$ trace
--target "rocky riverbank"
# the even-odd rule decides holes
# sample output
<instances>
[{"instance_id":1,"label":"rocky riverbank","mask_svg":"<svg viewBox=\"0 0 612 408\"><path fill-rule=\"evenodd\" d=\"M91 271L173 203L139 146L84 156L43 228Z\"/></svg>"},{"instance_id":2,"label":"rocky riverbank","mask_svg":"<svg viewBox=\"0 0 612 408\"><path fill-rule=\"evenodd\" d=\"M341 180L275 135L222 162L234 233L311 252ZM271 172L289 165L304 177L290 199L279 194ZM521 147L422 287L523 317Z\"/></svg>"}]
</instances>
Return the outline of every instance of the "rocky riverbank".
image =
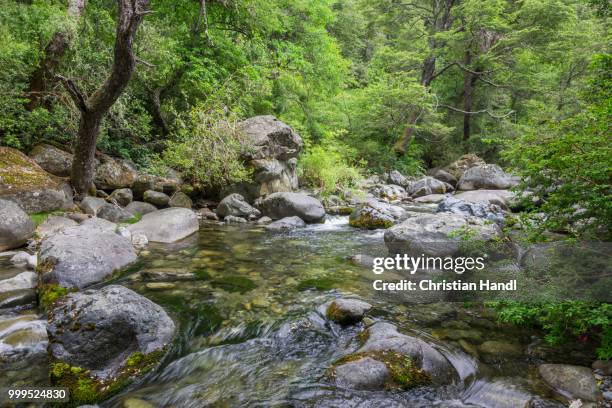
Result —
<instances>
[{"instance_id":1,"label":"rocky riverbank","mask_svg":"<svg viewBox=\"0 0 612 408\"><path fill-rule=\"evenodd\" d=\"M218 203L200 196L172 170L164 177L138 173L131 163L102 155L98 160L93 195L74 201L67 177L73 157L50 144L37 146L29 157L13 149L0 147L0 252L0 359L7 374L4 386L28 384L29 378L18 377L23 364L38 365L50 384L71 388L73 406L107 399L162 365L177 338L177 317L120 281L127 271L138 270L135 282L145 278L147 290L162 292L176 290L176 282L191 283L204 280L228 293L251 291L251 280L209 275L208 265L192 270L140 270L139 263L157 247L179 245L198 235L203 225L280 234L315 228L332 215L350 214L348 222L355 232L384 229L384 243L389 254L455 256L464 252L462 232L474 241L504 246L499 250L511 256L519 268L549 261L552 256L573 257L575 252L551 253L556 244L524 245L508 227L517 223L512 211L520 209L521 199L510 189L519 182L499 167L468 154L443 169L432 169L427 176L413 180L395 171L365 180L358 188L321 198L316 192L299 189L295 164L303 143L295 131L271 116L252 118L240 124L256 146L248 160L254 171L254 182L228 187ZM419 335L403 333L396 325L373 313L378 309L366 300L335 295L336 299L319 304L319 318L334 332L349 330L351 344L358 345L328 365L324 381L341 389L378 391L465 385L468 377L450 353ZM540 358L537 377L550 386L559 401L580 400L590 407L610 399L610 362L594 361L593 369ZM489 340L464 328L438 333L443 340L457 341L463 353L494 365L498 355L508 358L523 353L514 344ZM531 394L516 393L502 404L504 383L487 383L487 389L473 389L457 407L472 403L493 407L518 406L559 406ZM329 289L321 279L301 282L302 288ZM269 301L265 297L250 299L248 308L267 308ZM209 311L201 310L204 320Z\"/></svg>"}]
</instances>

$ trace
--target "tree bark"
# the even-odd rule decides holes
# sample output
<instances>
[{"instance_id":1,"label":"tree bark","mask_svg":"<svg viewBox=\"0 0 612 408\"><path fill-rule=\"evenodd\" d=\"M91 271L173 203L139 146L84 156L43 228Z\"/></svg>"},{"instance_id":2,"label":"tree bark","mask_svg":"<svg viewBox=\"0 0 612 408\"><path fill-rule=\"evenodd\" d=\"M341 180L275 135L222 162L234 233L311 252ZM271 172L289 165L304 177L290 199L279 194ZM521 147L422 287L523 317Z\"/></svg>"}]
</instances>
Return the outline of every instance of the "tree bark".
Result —
<instances>
[{"instance_id":1,"label":"tree bark","mask_svg":"<svg viewBox=\"0 0 612 408\"><path fill-rule=\"evenodd\" d=\"M464 84L463 95L464 93L463 110L465 111L463 115L463 140L468 141L470 137L471 129L471 114L473 102L473 88L476 77L472 72L468 71L464 71ZM472 59L471 53L468 49L465 54L464 66L469 67Z\"/></svg>"},{"instance_id":2,"label":"tree bark","mask_svg":"<svg viewBox=\"0 0 612 408\"><path fill-rule=\"evenodd\" d=\"M90 97L85 97L73 81L59 76L81 113L79 128L74 153L74 160L71 175L72 184L78 196L85 194L91 188L94 170L94 161L97 137L102 120L127 86L134 72L136 61L133 51L133 42L137 29L148 10L150 0L118 0L119 9L114 50L114 58L111 73L99 89L94 92Z\"/></svg>"},{"instance_id":3,"label":"tree bark","mask_svg":"<svg viewBox=\"0 0 612 408\"><path fill-rule=\"evenodd\" d=\"M72 33L68 31L57 31L52 36L44 51L44 56L36 70L30 75L28 92L29 100L25 108L31 111L41 106L49 108L48 103L45 103L43 99L47 91L48 83L54 76L53 72L57 67L63 56L69 48L72 38ZM86 2L85 0L68 0L68 15L77 20L82 15Z\"/></svg>"}]
</instances>

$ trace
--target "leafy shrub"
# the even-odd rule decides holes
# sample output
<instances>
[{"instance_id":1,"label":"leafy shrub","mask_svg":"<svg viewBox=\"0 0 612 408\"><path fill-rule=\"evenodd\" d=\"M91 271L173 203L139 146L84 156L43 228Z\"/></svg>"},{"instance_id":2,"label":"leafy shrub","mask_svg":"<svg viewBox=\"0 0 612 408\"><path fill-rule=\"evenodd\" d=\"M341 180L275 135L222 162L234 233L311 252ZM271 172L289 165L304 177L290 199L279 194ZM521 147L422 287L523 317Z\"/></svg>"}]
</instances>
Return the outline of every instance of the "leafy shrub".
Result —
<instances>
[{"instance_id":1,"label":"leafy shrub","mask_svg":"<svg viewBox=\"0 0 612 408\"><path fill-rule=\"evenodd\" d=\"M299 169L302 182L307 185L321 190L324 195L332 194L339 190L352 187L361 179L361 174L360 170L357 166L350 164L350 150L339 142L333 137L329 137L322 144L310 147L304 155L300 158L299 165Z\"/></svg>"},{"instance_id":2,"label":"leafy shrub","mask_svg":"<svg viewBox=\"0 0 612 408\"><path fill-rule=\"evenodd\" d=\"M193 109L184 117L179 119L175 138L167 142L167 146L162 155L162 159L165 164L182 172L187 177L205 187L216 188L250 179L250 172L241 158L250 148L247 140L237 127L237 119L234 114L221 107L206 109L200 106Z\"/></svg>"}]
</instances>

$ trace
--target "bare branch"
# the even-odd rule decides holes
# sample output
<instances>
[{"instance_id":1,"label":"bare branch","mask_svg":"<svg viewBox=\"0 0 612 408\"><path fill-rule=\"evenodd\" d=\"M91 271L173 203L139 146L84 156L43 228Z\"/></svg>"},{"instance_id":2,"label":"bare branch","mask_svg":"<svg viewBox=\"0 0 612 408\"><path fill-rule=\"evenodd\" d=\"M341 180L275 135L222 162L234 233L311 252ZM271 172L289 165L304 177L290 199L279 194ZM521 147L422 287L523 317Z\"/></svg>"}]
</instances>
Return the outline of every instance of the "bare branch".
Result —
<instances>
[{"instance_id":1,"label":"bare branch","mask_svg":"<svg viewBox=\"0 0 612 408\"><path fill-rule=\"evenodd\" d=\"M62 83L69 94L80 111L85 112L89 110L87 105L86 98L80 90L76 83L71 79L65 77L61 75L55 75L54 78Z\"/></svg>"},{"instance_id":2,"label":"bare branch","mask_svg":"<svg viewBox=\"0 0 612 408\"><path fill-rule=\"evenodd\" d=\"M485 113L491 117L497 119L502 119L509 116L515 112L511 110L507 113L503 115L497 115L486 109L481 110L477 111L467 111L454 107L448 105L440 104L439 106L443 107L456 112L469 115L473 115Z\"/></svg>"},{"instance_id":3,"label":"bare branch","mask_svg":"<svg viewBox=\"0 0 612 408\"><path fill-rule=\"evenodd\" d=\"M137 57L135 57L136 64L137 63L141 64L149 68L152 68L157 67L153 64L148 62Z\"/></svg>"}]
</instances>

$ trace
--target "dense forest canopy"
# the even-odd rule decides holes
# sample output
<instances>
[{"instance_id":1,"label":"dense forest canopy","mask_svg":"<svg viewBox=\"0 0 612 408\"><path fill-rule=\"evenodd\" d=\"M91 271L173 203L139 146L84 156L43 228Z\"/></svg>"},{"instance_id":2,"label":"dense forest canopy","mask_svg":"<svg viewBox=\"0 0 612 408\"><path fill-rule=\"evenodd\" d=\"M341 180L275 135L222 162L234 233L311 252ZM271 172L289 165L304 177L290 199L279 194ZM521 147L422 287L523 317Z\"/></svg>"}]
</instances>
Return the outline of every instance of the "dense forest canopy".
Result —
<instances>
[{"instance_id":1,"label":"dense forest canopy","mask_svg":"<svg viewBox=\"0 0 612 408\"><path fill-rule=\"evenodd\" d=\"M136 35L134 50L137 64L133 78L102 123L97 147L107 153L124 157L153 172L168 164L205 185L212 186L248 177L239 164L227 159L236 148L231 124L240 119L259 114L273 114L294 127L306 139L307 149L301 160L304 181L331 191L358 178L360 174L396 169L411 175L447 163L462 153L471 151L489 160L513 166L544 188L560 178L588 181L589 189L566 193L562 202L578 201L595 212L608 202L610 157L608 124L610 111L609 2L603 1L549 0L415 0L384 0L373 2L359 0L269 1L196 0L177 2L153 1ZM94 92L107 76L113 62L117 9L115 0L63 1L1 1L0 28L3 38L0 55L0 143L26 150L43 139L73 146L80 113L57 78L70 78L86 95ZM211 145L211 138L218 138L225 148L208 150L211 157L196 157L202 146ZM578 154L600 170L577 168L569 157ZM209 163L207 171L199 171L201 162ZM542 165L548 168L548 176L542 178Z\"/></svg>"}]
</instances>

